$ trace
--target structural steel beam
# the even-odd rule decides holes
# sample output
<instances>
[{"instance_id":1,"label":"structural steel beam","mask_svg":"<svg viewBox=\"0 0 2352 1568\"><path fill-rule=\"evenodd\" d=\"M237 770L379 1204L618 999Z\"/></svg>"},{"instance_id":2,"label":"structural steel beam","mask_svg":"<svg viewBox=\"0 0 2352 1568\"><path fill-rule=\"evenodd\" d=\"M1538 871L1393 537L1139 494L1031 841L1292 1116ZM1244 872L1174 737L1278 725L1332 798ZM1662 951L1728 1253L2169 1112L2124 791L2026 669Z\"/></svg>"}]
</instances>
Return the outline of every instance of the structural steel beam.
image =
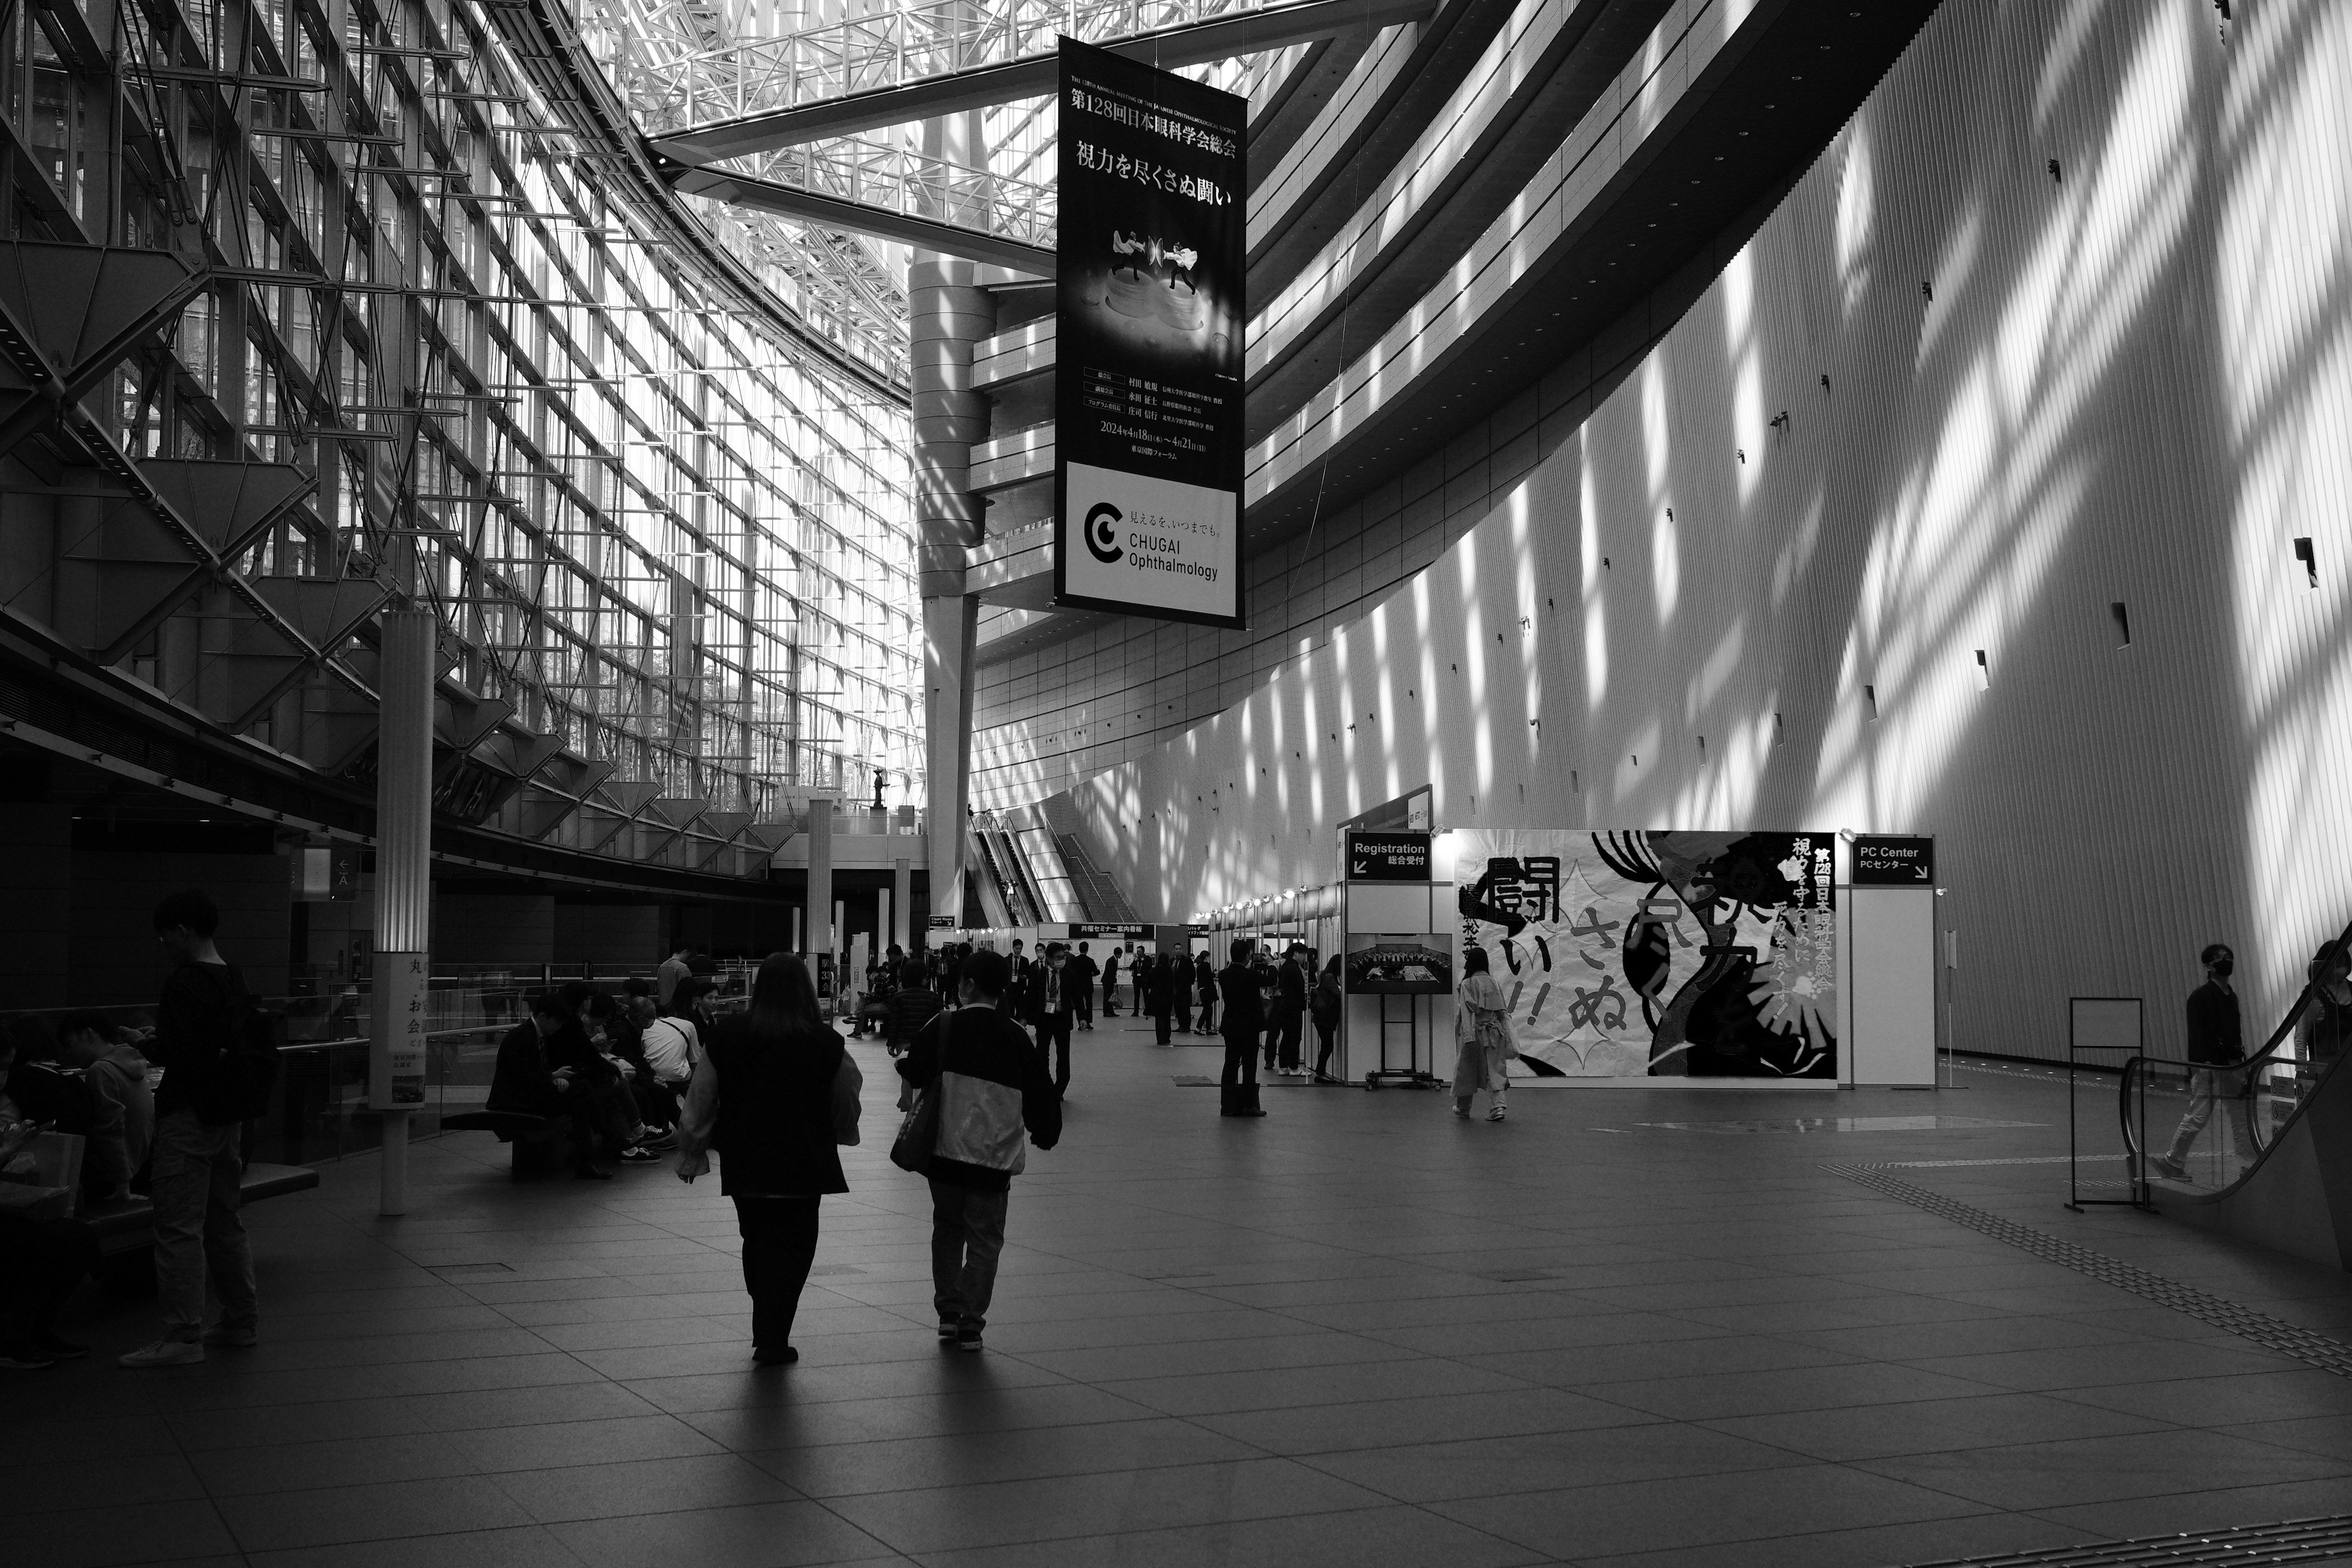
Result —
<instances>
[{"instance_id":1,"label":"structural steel beam","mask_svg":"<svg viewBox=\"0 0 2352 1568\"><path fill-rule=\"evenodd\" d=\"M682 163L697 163L1051 94L1056 87L1057 57L1047 53L706 125L655 139L655 151ZM1419 20L1432 12L1432 0L1307 0L1302 4L1142 34L1106 46L1117 53L1168 69L1265 52L1349 31Z\"/></svg>"},{"instance_id":2,"label":"structural steel beam","mask_svg":"<svg viewBox=\"0 0 2352 1568\"><path fill-rule=\"evenodd\" d=\"M922 248L1009 268L1046 279L1056 276L1055 251L942 221L908 215L871 204L849 201L718 169L690 167L665 159L658 167L678 193L708 196L730 204L841 230L903 242Z\"/></svg>"}]
</instances>

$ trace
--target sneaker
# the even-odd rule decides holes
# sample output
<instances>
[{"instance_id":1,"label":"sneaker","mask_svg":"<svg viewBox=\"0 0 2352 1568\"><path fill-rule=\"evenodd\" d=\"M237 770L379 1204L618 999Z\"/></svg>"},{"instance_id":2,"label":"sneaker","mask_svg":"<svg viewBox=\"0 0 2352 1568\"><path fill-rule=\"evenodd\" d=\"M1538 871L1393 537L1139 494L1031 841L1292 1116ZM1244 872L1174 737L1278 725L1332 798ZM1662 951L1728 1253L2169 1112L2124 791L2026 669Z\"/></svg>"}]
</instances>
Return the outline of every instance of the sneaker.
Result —
<instances>
[{"instance_id":1,"label":"sneaker","mask_svg":"<svg viewBox=\"0 0 2352 1568\"><path fill-rule=\"evenodd\" d=\"M954 1341L959 1350L969 1352L978 1352L984 1349L982 1331L974 1328L959 1328Z\"/></svg>"},{"instance_id":2,"label":"sneaker","mask_svg":"<svg viewBox=\"0 0 2352 1568\"><path fill-rule=\"evenodd\" d=\"M663 1158L659 1152L645 1143L639 1143L622 1150L617 1157L622 1163L639 1164L657 1163Z\"/></svg>"},{"instance_id":3,"label":"sneaker","mask_svg":"<svg viewBox=\"0 0 2352 1568\"><path fill-rule=\"evenodd\" d=\"M754 1349L752 1359L756 1364L766 1366L795 1363L799 1358L798 1349L789 1346L772 1349Z\"/></svg>"},{"instance_id":4,"label":"sneaker","mask_svg":"<svg viewBox=\"0 0 2352 1568\"><path fill-rule=\"evenodd\" d=\"M678 1136L675 1128L667 1128L656 1131L641 1142L640 1147L658 1151L671 1151L677 1149L678 1142Z\"/></svg>"},{"instance_id":5,"label":"sneaker","mask_svg":"<svg viewBox=\"0 0 2352 1568\"><path fill-rule=\"evenodd\" d=\"M954 1342L958 1339L960 1331L960 1322L954 1320L941 1320L938 1326L938 1339L943 1344Z\"/></svg>"},{"instance_id":6,"label":"sneaker","mask_svg":"<svg viewBox=\"0 0 2352 1568\"><path fill-rule=\"evenodd\" d=\"M53 1354L39 1346L30 1344L0 1351L0 1370L39 1370L54 1368L57 1359Z\"/></svg>"},{"instance_id":7,"label":"sneaker","mask_svg":"<svg viewBox=\"0 0 2352 1568\"><path fill-rule=\"evenodd\" d=\"M62 1339L51 1334L44 1333L37 1336L37 1347L39 1352L55 1360L81 1359L90 1354L90 1347L86 1344Z\"/></svg>"},{"instance_id":8,"label":"sneaker","mask_svg":"<svg viewBox=\"0 0 2352 1568\"><path fill-rule=\"evenodd\" d=\"M1466 1106L1457 1106L1453 1109L1452 1113L1456 1120L1469 1120L1470 1112Z\"/></svg>"},{"instance_id":9,"label":"sneaker","mask_svg":"<svg viewBox=\"0 0 2352 1568\"><path fill-rule=\"evenodd\" d=\"M1506 1110L1504 1106L1497 1104L1491 1108L1486 1119L1491 1122L1500 1122L1506 1120Z\"/></svg>"},{"instance_id":10,"label":"sneaker","mask_svg":"<svg viewBox=\"0 0 2352 1568\"><path fill-rule=\"evenodd\" d=\"M2184 1164L2179 1161L2168 1156L2152 1156L2147 1164L2158 1174L2174 1181L2183 1181L2188 1178Z\"/></svg>"},{"instance_id":11,"label":"sneaker","mask_svg":"<svg viewBox=\"0 0 2352 1568\"><path fill-rule=\"evenodd\" d=\"M118 1364L124 1369L139 1370L197 1364L206 1360L204 1344L195 1342L163 1339L119 1357Z\"/></svg>"},{"instance_id":12,"label":"sneaker","mask_svg":"<svg viewBox=\"0 0 2352 1568\"><path fill-rule=\"evenodd\" d=\"M207 1331L203 1337L203 1344L228 1348L252 1348L258 1342L257 1331L251 1327L238 1328L223 1322Z\"/></svg>"}]
</instances>

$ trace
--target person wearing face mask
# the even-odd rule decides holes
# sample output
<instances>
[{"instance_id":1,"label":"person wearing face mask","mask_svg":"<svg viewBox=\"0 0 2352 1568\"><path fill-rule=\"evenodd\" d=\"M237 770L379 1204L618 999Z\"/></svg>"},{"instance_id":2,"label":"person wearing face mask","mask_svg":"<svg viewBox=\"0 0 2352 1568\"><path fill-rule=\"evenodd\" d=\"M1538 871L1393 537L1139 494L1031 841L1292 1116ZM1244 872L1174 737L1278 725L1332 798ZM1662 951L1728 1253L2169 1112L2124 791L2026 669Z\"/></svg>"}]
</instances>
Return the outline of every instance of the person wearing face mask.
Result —
<instances>
[{"instance_id":1,"label":"person wearing face mask","mask_svg":"<svg viewBox=\"0 0 2352 1568\"><path fill-rule=\"evenodd\" d=\"M2225 943L2210 943L2200 953L2207 978L2188 998L2186 1012L2188 1060L2206 1068L2229 1067L2243 1060L2242 1033L2238 999L2230 984L2234 968L2233 952ZM2186 1179L2185 1161L2194 1142L2211 1119L2221 1079L2218 1072L2191 1070L2189 1107L2179 1124L2168 1152L2149 1162L2159 1173L2172 1180Z\"/></svg>"}]
</instances>

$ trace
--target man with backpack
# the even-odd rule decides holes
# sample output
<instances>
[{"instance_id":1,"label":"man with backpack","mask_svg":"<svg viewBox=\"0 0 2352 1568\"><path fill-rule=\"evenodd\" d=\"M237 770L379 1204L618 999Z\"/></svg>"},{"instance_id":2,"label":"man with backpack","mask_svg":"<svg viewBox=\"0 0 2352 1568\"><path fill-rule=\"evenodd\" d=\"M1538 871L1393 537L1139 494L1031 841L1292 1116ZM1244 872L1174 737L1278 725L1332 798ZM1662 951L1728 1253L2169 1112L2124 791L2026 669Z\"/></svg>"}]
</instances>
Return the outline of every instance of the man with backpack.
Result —
<instances>
[{"instance_id":1,"label":"man with backpack","mask_svg":"<svg viewBox=\"0 0 2352 1568\"><path fill-rule=\"evenodd\" d=\"M257 1299L253 1261L240 1211L240 1132L257 1090L267 1095L266 1068L248 1062L250 999L240 972L223 959L214 941L220 917L212 900L199 889L168 894L153 910L152 925L172 968L163 984L149 1059L164 1070L154 1098L156 1118L151 1174L155 1260L163 1337L119 1359L124 1368L147 1369L202 1363L206 1346L246 1347L257 1342ZM207 1278L221 1304L221 1317L208 1331L205 1324Z\"/></svg>"}]
</instances>

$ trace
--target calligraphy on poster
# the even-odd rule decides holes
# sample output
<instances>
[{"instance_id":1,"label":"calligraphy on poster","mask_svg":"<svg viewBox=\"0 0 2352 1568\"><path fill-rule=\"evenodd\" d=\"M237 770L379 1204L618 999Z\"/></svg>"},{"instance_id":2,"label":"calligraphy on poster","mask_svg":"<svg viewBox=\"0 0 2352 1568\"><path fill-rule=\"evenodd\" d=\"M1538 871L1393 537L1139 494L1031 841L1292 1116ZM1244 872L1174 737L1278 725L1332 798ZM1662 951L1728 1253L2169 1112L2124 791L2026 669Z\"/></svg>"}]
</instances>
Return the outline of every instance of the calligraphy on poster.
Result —
<instances>
[{"instance_id":1,"label":"calligraphy on poster","mask_svg":"<svg viewBox=\"0 0 2352 1568\"><path fill-rule=\"evenodd\" d=\"M1451 840L1464 952L1481 947L1508 996L1525 1073L1591 1078L1832 1079L1838 1075L1833 837L1821 833L1457 829Z\"/></svg>"}]
</instances>

